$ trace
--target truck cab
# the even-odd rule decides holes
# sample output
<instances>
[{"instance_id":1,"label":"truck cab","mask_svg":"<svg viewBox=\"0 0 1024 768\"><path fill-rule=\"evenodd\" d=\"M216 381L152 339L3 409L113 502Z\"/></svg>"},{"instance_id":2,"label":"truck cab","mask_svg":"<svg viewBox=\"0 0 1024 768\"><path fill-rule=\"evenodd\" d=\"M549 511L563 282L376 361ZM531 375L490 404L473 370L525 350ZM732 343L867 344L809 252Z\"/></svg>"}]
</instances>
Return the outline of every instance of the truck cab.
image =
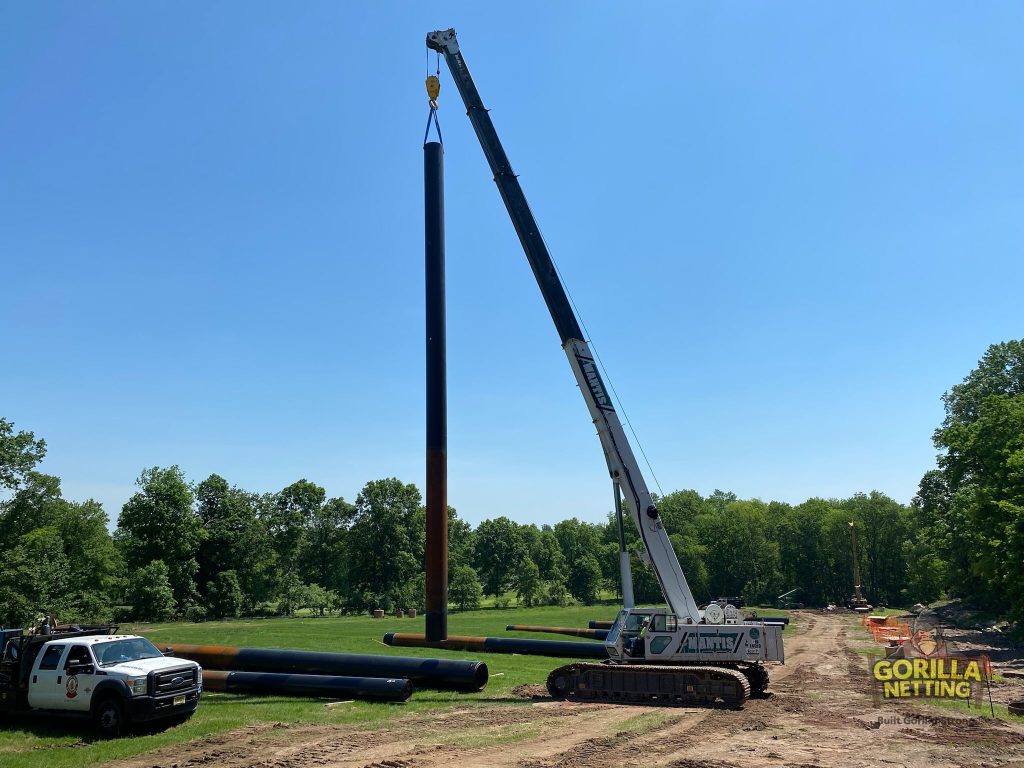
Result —
<instances>
[{"instance_id":1,"label":"truck cab","mask_svg":"<svg viewBox=\"0 0 1024 768\"><path fill-rule=\"evenodd\" d=\"M202 673L199 665L191 661L166 657L145 637L128 635L70 632L51 636L23 636L8 640L0 667L0 711L65 714L90 717L103 736L118 736L129 724L168 718L187 718L197 709L202 689Z\"/></svg>"}]
</instances>

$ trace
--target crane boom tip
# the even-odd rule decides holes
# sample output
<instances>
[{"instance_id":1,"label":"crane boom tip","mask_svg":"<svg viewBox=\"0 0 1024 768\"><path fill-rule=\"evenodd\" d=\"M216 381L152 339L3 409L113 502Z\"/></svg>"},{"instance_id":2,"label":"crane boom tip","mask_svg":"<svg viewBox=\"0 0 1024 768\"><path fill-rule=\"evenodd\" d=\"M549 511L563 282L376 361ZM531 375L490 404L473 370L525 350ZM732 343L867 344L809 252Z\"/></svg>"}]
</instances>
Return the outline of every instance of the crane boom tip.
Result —
<instances>
[{"instance_id":1,"label":"crane boom tip","mask_svg":"<svg viewBox=\"0 0 1024 768\"><path fill-rule=\"evenodd\" d=\"M452 27L446 30L438 30L427 34L426 39L426 44L429 49L437 51L444 54L453 53L458 53L459 49L455 31Z\"/></svg>"}]
</instances>

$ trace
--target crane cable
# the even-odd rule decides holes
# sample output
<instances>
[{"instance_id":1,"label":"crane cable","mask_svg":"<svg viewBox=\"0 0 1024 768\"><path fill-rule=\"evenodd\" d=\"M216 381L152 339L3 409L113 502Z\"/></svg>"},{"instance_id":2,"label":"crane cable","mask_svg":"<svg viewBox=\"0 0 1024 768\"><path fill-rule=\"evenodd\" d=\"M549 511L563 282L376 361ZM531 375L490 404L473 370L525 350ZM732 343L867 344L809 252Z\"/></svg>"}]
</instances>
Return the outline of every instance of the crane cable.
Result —
<instances>
[{"instance_id":1,"label":"crane cable","mask_svg":"<svg viewBox=\"0 0 1024 768\"><path fill-rule=\"evenodd\" d=\"M424 146L428 140L432 121L437 132L438 142L443 145L443 141L437 115L438 106L437 101L440 91L440 83L439 79L440 71L440 55L438 52L437 59L437 64L436 73L427 75L425 83L428 97L429 109L428 117L424 139ZM429 50L427 57L428 73L429 73Z\"/></svg>"},{"instance_id":2,"label":"crane cable","mask_svg":"<svg viewBox=\"0 0 1024 768\"><path fill-rule=\"evenodd\" d=\"M613 396L618 405L618 413L621 413L622 419L628 427L651 475L660 497L664 497L664 493L641 441L626 412L623 403L605 366L598 351L597 346L587 328L580 311L557 264L552 256L551 261L557 275L562 284L568 299L578 319L584 334L588 339L589 345L600 368L604 375L604 380L609 386Z\"/></svg>"}]
</instances>

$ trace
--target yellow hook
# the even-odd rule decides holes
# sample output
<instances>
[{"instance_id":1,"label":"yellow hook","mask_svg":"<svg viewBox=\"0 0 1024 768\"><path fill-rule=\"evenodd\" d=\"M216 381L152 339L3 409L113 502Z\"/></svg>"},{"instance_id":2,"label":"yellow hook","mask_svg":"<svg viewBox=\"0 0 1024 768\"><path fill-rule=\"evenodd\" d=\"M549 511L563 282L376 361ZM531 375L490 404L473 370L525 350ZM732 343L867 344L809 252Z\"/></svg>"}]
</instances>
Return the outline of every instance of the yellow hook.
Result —
<instances>
[{"instance_id":1,"label":"yellow hook","mask_svg":"<svg viewBox=\"0 0 1024 768\"><path fill-rule=\"evenodd\" d=\"M426 88L429 100L432 107L437 108L436 100L440 91L440 83L439 78L435 75L431 75L426 78Z\"/></svg>"}]
</instances>

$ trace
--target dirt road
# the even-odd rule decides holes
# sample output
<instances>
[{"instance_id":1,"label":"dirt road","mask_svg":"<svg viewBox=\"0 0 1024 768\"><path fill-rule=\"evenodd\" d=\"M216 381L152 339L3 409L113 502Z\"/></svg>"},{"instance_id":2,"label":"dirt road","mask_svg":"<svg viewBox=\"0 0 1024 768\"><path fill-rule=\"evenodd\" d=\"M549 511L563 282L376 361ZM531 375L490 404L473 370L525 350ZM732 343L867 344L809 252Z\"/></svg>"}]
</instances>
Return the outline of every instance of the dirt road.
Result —
<instances>
[{"instance_id":1,"label":"dirt road","mask_svg":"<svg viewBox=\"0 0 1024 768\"><path fill-rule=\"evenodd\" d=\"M667 708L557 702L550 700L539 686L519 692L522 698L403 718L375 731L339 726L270 725L250 727L114 764L118 768L197 768L201 766L240 768L485 768L492 766L542 768L626 765L677 768L732 768L736 766L854 767L867 766L908 766L915 768L946 766L1024 767L1024 725L971 717L940 709L903 706L873 707L866 657L854 651L854 623L848 618L805 611L794 616L801 632L787 642L787 665L772 670L771 698L750 701L743 710Z\"/></svg>"}]
</instances>

